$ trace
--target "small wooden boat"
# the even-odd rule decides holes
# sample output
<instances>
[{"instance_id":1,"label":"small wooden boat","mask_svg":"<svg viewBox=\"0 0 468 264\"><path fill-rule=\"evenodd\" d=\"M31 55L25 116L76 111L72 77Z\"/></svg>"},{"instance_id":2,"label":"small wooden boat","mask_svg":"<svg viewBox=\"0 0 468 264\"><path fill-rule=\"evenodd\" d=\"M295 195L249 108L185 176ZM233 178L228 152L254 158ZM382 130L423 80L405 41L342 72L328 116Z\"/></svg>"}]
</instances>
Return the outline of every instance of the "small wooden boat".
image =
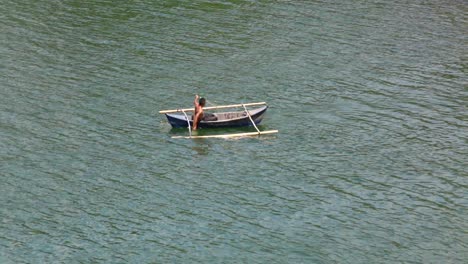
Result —
<instances>
[{"instance_id":1,"label":"small wooden boat","mask_svg":"<svg viewBox=\"0 0 468 264\"><path fill-rule=\"evenodd\" d=\"M165 114L169 122L173 128L184 128L188 127L190 136L185 138L209 138L211 137L216 138L225 137L248 136L256 135L277 133L277 130L261 131L256 126L262 121L268 107L264 101L259 103L251 103L245 104L227 105L208 107L204 107L204 118L200 121L199 126L201 128L222 128L233 127L254 126L257 132L240 133L223 135L214 135L192 136L191 128L193 125L193 116L189 115L185 112L193 112L193 108L158 111L162 114ZM227 108L235 108L237 107L244 107L243 111L218 112L212 113L207 110L213 110ZM247 110L246 106L257 106L260 105L264 105L264 106L251 110ZM174 114L178 112L182 112L182 114ZM181 138L180 136L172 138Z\"/></svg>"},{"instance_id":2,"label":"small wooden boat","mask_svg":"<svg viewBox=\"0 0 468 264\"><path fill-rule=\"evenodd\" d=\"M200 122L198 126L201 128L220 128L235 127L252 126L252 122L251 122L247 111L235 111L231 112L227 112L211 113L205 112L204 117ZM188 127L188 124L193 127L193 116L189 116L189 124L184 114L174 114L166 113L166 117L173 128L184 128ZM265 106L252 110L248 110L251 117L256 125L260 124L268 107L269 106Z\"/></svg>"}]
</instances>

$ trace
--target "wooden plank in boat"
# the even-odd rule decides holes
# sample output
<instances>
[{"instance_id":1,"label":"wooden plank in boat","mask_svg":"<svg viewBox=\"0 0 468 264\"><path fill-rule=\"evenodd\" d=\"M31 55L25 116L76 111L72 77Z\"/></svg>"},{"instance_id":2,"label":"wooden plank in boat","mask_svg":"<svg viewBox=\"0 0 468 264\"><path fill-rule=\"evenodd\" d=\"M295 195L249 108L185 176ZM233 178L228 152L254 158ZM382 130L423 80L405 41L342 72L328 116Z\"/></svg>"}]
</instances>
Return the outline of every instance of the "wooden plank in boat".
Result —
<instances>
[{"instance_id":1,"label":"wooden plank in boat","mask_svg":"<svg viewBox=\"0 0 468 264\"><path fill-rule=\"evenodd\" d=\"M258 102L256 103L236 104L228 105L224 105L208 107L205 107L202 109L207 110L211 110L227 108L233 108L245 106L251 106L266 105L266 102ZM162 110L158 112L161 114L171 113L180 112L187 112L194 111L194 110L193 106L192 108L179 109L167 110Z\"/></svg>"}]
</instances>

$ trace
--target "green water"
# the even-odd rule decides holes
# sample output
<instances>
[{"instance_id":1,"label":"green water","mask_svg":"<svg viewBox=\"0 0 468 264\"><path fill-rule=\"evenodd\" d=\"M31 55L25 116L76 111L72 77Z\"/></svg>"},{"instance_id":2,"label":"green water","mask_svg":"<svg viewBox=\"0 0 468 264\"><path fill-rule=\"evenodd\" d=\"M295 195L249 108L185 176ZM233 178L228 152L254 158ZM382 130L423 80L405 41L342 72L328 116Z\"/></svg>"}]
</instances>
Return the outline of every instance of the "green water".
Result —
<instances>
[{"instance_id":1,"label":"green water","mask_svg":"<svg viewBox=\"0 0 468 264\"><path fill-rule=\"evenodd\" d=\"M467 1L297 1L275 0L187 1L0 1L0 263L465 263L468 258L468 150ZM212 105L267 101L270 107L260 129L279 129L279 134L259 138L188 140L171 139L171 135L186 135L186 130L172 130L158 110L190 107L196 93L206 97Z\"/></svg>"}]
</instances>

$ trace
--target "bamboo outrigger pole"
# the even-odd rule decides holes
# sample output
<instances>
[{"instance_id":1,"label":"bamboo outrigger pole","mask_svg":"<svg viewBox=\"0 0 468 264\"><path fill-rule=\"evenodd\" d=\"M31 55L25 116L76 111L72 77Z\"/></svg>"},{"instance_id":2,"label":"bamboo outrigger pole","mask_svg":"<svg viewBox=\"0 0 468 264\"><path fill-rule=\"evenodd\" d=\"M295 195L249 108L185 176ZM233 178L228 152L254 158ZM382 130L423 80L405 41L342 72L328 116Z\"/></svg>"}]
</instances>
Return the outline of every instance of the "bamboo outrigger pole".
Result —
<instances>
[{"instance_id":1,"label":"bamboo outrigger pole","mask_svg":"<svg viewBox=\"0 0 468 264\"><path fill-rule=\"evenodd\" d=\"M255 132L239 133L229 134L213 135L193 136L173 136L170 138L177 139L183 138L188 139L195 139L214 138L230 138L237 137L256 136L261 135L278 133L278 130L268 130L266 131Z\"/></svg>"},{"instance_id":2,"label":"bamboo outrigger pole","mask_svg":"<svg viewBox=\"0 0 468 264\"><path fill-rule=\"evenodd\" d=\"M231 108L247 106L265 105L268 103L264 102L259 102L255 103L239 104L226 105L207 107L202 108L205 110L210 110L227 108ZM194 108L185 108L183 109L164 110L158 112L161 114L171 113L180 112L187 112L194 111Z\"/></svg>"}]
</instances>

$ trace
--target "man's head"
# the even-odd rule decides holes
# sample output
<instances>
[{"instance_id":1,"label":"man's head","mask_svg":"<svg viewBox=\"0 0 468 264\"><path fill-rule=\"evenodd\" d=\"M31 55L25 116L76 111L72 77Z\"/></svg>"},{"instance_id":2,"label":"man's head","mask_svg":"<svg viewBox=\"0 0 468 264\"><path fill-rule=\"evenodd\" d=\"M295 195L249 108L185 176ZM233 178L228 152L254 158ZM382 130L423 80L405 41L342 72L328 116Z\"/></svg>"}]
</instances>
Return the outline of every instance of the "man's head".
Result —
<instances>
[{"instance_id":1,"label":"man's head","mask_svg":"<svg viewBox=\"0 0 468 264\"><path fill-rule=\"evenodd\" d=\"M205 98L201 98L200 100L199 98L199 106L200 104L203 108L204 107L206 102Z\"/></svg>"}]
</instances>

